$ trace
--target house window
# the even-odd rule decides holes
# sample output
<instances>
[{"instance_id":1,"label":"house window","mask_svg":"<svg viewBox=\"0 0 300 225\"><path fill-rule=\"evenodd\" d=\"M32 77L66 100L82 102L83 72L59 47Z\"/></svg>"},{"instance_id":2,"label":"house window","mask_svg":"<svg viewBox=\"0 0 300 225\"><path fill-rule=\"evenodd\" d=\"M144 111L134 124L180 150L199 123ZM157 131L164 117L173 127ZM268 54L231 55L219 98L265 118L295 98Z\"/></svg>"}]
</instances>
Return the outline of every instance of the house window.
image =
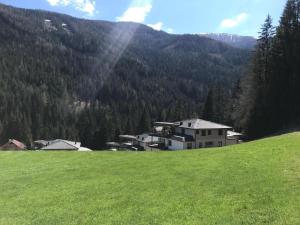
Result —
<instances>
[{"instance_id":1,"label":"house window","mask_svg":"<svg viewBox=\"0 0 300 225\"><path fill-rule=\"evenodd\" d=\"M191 127L192 124L190 123L188 123L188 127Z\"/></svg>"},{"instance_id":2,"label":"house window","mask_svg":"<svg viewBox=\"0 0 300 225\"><path fill-rule=\"evenodd\" d=\"M170 140L168 140L168 146L172 146L172 141Z\"/></svg>"},{"instance_id":3,"label":"house window","mask_svg":"<svg viewBox=\"0 0 300 225\"><path fill-rule=\"evenodd\" d=\"M221 129L219 129L218 134L219 132L219 136L223 136L223 130Z\"/></svg>"},{"instance_id":4,"label":"house window","mask_svg":"<svg viewBox=\"0 0 300 225\"><path fill-rule=\"evenodd\" d=\"M199 143L199 148L203 148L203 144L201 143Z\"/></svg>"},{"instance_id":5,"label":"house window","mask_svg":"<svg viewBox=\"0 0 300 225\"><path fill-rule=\"evenodd\" d=\"M212 142L206 142L205 145L205 147L213 147L214 143Z\"/></svg>"},{"instance_id":6,"label":"house window","mask_svg":"<svg viewBox=\"0 0 300 225\"><path fill-rule=\"evenodd\" d=\"M208 130L208 135L212 135L212 131L210 130Z\"/></svg>"},{"instance_id":7,"label":"house window","mask_svg":"<svg viewBox=\"0 0 300 225\"><path fill-rule=\"evenodd\" d=\"M182 128L181 130L181 134L184 135L185 133L185 129Z\"/></svg>"},{"instance_id":8,"label":"house window","mask_svg":"<svg viewBox=\"0 0 300 225\"><path fill-rule=\"evenodd\" d=\"M192 143L188 143L187 146L188 149L192 149Z\"/></svg>"},{"instance_id":9,"label":"house window","mask_svg":"<svg viewBox=\"0 0 300 225\"><path fill-rule=\"evenodd\" d=\"M183 125L183 122L180 122L180 126Z\"/></svg>"},{"instance_id":10,"label":"house window","mask_svg":"<svg viewBox=\"0 0 300 225\"><path fill-rule=\"evenodd\" d=\"M202 130L202 136L206 136L206 130Z\"/></svg>"},{"instance_id":11,"label":"house window","mask_svg":"<svg viewBox=\"0 0 300 225\"><path fill-rule=\"evenodd\" d=\"M199 135L200 133L200 131L198 130L196 130L196 134Z\"/></svg>"}]
</instances>

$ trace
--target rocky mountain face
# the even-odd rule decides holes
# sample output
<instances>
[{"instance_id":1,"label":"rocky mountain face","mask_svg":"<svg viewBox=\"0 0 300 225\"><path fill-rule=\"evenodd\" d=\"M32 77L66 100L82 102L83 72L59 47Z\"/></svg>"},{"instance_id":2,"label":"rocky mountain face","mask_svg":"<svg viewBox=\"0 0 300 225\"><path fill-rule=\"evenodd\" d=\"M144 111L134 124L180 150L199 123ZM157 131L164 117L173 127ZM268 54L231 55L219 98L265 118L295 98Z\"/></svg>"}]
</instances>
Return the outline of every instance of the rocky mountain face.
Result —
<instances>
[{"instance_id":1,"label":"rocky mountain face","mask_svg":"<svg viewBox=\"0 0 300 225\"><path fill-rule=\"evenodd\" d=\"M248 49L254 49L255 46L257 41L254 37L248 36L242 36L230 34L220 33L222 34L214 33L209 33L207 34L200 34L201 37L205 37L210 38L214 40L222 42L234 47Z\"/></svg>"}]
</instances>

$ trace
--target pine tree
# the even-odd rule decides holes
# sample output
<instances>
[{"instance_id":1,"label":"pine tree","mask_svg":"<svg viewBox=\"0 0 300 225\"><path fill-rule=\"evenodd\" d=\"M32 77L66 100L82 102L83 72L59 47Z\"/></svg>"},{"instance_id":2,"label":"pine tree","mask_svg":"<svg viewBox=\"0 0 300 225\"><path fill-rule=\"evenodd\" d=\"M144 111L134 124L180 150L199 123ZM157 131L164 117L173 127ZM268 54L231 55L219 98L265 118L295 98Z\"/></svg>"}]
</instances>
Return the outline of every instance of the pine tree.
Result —
<instances>
[{"instance_id":1,"label":"pine tree","mask_svg":"<svg viewBox=\"0 0 300 225\"><path fill-rule=\"evenodd\" d=\"M108 140L108 135L107 137L108 132L105 126L103 126L103 127L94 133L93 138L93 149L98 150L105 150L106 148L106 144Z\"/></svg>"},{"instance_id":2,"label":"pine tree","mask_svg":"<svg viewBox=\"0 0 300 225\"><path fill-rule=\"evenodd\" d=\"M213 90L211 89L208 93L204 107L202 117L203 119L211 121L214 120L214 99Z\"/></svg>"},{"instance_id":3,"label":"pine tree","mask_svg":"<svg viewBox=\"0 0 300 225\"><path fill-rule=\"evenodd\" d=\"M147 110L145 109L144 109L138 126L138 132L141 134L145 132L149 132L151 129L151 121L150 116Z\"/></svg>"},{"instance_id":4,"label":"pine tree","mask_svg":"<svg viewBox=\"0 0 300 225\"><path fill-rule=\"evenodd\" d=\"M133 130L133 126L131 121L130 118L128 118L126 123L125 130L125 134L132 135L134 134Z\"/></svg>"},{"instance_id":5,"label":"pine tree","mask_svg":"<svg viewBox=\"0 0 300 225\"><path fill-rule=\"evenodd\" d=\"M260 78L263 83L267 83L268 81L268 77L269 73L270 63L269 64L271 54L272 44L273 39L275 35L275 28L272 24L272 19L270 15L268 15L261 29L261 31L258 40L258 44L256 53L256 64L257 62L256 68L260 68L255 72L259 73Z\"/></svg>"},{"instance_id":6,"label":"pine tree","mask_svg":"<svg viewBox=\"0 0 300 225\"><path fill-rule=\"evenodd\" d=\"M300 69L300 57L299 53L300 49L299 43L300 39L299 35L300 29L300 0L289 0L286 5L283 15L281 18L280 24L277 30L277 35L275 44L276 50L275 55L274 66L276 71L277 83L274 84L274 90L280 86L284 92L279 98L279 103L282 107L280 116L283 121L283 126L288 127L292 125L297 121L299 124L300 108L299 104L300 102L299 89L300 83L300 79L299 75Z\"/></svg>"},{"instance_id":7,"label":"pine tree","mask_svg":"<svg viewBox=\"0 0 300 225\"><path fill-rule=\"evenodd\" d=\"M244 87L240 109L240 119L244 114L246 118L240 120L245 122L244 127L248 135L252 138L260 137L284 130L300 127L300 52L300 0L288 0L274 38L274 30L269 15L266 20L259 38L258 44L252 65L250 75L244 83Z\"/></svg>"},{"instance_id":8,"label":"pine tree","mask_svg":"<svg viewBox=\"0 0 300 225\"><path fill-rule=\"evenodd\" d=\"M273 39L275 33L271 17L268 15L262 27L251 66L247 76L244 80L247 84L243 84L244 88L240 103L239 109L240 117L240 126L244 127L246 133L250 138L254 138L262 136L268 133L270 128L269 113L271 108L268 99L268 95L270 95L269 87L269 83L272 78L271 74L271 60Z\"/></svg>"}]
</instances>

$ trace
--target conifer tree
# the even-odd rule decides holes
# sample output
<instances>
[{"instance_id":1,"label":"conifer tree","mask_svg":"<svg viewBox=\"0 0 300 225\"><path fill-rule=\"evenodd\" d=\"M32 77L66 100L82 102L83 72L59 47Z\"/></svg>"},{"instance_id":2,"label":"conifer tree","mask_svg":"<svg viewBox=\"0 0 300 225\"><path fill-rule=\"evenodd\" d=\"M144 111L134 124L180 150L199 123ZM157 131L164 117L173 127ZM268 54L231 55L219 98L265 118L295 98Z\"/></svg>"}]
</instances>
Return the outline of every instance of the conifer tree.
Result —
<instances>
[{"instance_id":1,"label":"conifer tree","mask_svg":"<svg viewBox=\"0 0 300 225\"><path fill-rule=\"evenodd\" d=\"M212 88L208 93L204 107L203 112L202 118L206 120L212 121L215 118L213 117L214 111L213 92Z\"/></svg>"},{"instance_id":2,"label":"conifer tree","mask_svg":"<svg viewBox=\"0 0 300 225\"><path fill-rule=\"evenodd\" d=\"M267 95L269 95L268 88L268 84L271 78L271 58L272 44L275 32L272 23L272 18L268 15L262 27L252 62L248 71L249 73L245 79L246 85L244 83L244 88L240 103L240 118L239 116L240 123L247 135L253 138L259 137L265 135L269 128L268 125L269 115L269 105L267 101Z\"/></svg>"},{"instance_id":3,"label":"conifer tree","mask_svg":"<svg viewBox=\"0 0 300 225\"><path fill-rule=\"evenodd\" d=\"M280 131L287 131L287 129L300 128L300 43L300 0L288 0L275 35L270 16L268 16L260 34L256 51L250 71L249 76L244 81L243 93L240 99L240 123L244 122L243 126L250 137L255 138L271 134Z\"/></svg>"},{"instance_id":4,"label":"conifer tree","mask_svg":"<svg viewBox=\"0 0 300 225\"><path fill-rule=\"evenodd\" d=\"M138 126L138 132L141 134L145 132L149 132L151 129L151 121L150 116L147 110L145 109L144 109Z\"/></svg>"}]
</instances>

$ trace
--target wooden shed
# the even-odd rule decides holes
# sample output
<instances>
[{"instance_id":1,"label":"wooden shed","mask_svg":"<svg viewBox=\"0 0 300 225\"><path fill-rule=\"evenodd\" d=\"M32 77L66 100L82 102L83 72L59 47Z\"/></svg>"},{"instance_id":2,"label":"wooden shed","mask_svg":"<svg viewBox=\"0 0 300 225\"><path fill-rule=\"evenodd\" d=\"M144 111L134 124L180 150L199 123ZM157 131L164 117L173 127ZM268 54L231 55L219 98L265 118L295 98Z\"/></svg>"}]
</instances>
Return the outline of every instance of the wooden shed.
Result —
<instances>
[{"instance_id":1,"label":"wooden shed","mask_svg":"<svg viewBox=\"0 0 300 225\"><path fill-rule=\"evenodd\" d=\"M0 145L0 150L8 151L11 150L19 151L24 150L26 149L26 145L21 142L14 139L9 139L9 141L5 144L1 146Z\"/></svg>"}]
</instances>

